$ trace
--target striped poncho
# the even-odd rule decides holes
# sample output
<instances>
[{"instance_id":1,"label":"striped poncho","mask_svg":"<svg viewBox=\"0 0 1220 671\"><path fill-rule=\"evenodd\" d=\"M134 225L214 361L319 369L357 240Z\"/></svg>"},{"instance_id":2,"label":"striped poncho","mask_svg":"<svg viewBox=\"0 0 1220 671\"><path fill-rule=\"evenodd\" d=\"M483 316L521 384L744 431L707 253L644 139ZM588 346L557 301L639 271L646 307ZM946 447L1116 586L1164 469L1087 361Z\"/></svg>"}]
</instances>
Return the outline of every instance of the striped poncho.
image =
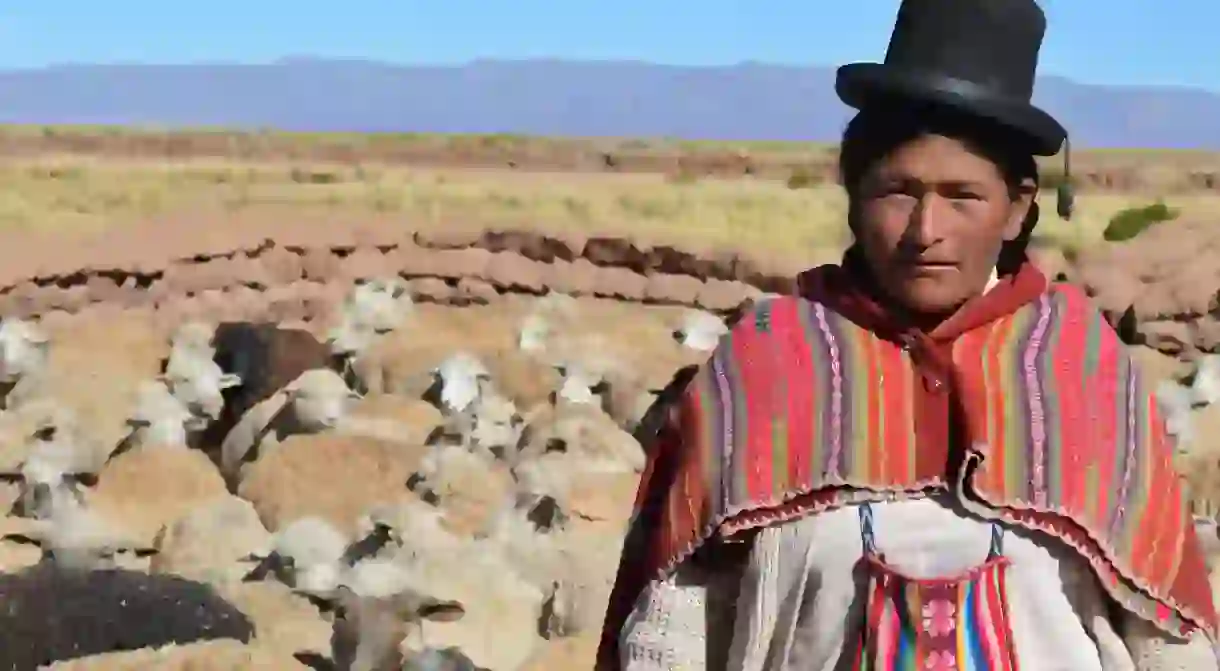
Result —
<instances>
[{"instance_id":1,"label":"striped poncho","mask_svg":"<svg viewBox=\"0 0 1220 671\"><path fill-rule=\"evenodd\" d=\"M1071 286L1049 286L1041 273L1029 263L929 334L898 326L842 266L824 266L801 275L801 296L768 300L739 322L692 380L652 456L644 476L599 650L599 668L616 668L618 633L635 599L651 581L662 580L705 543L854 501L880 499L893 492L951 491L976 514L1052 535L1079 551L1117 603L1173 634L1201 628L1215 637L1216 617L1204 563L1172 457L1172 448L1152 396L1121 341L1081 291Z\"/></svg>"}]
</instances>

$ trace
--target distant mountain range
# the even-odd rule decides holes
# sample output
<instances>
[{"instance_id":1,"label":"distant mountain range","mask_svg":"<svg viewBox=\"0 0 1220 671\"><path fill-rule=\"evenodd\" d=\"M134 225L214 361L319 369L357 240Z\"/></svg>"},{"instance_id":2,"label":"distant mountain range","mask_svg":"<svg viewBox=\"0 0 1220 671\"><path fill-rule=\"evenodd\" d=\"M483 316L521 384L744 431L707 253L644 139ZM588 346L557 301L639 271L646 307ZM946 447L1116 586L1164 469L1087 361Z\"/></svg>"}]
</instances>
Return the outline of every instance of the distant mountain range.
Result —
<instances>
[{"instance_id":1,"label":"distant mountain range","mask_svg":"<svg viewBox=\"0 0 1220 671\"><path fill-rule=\"evenodd\" d=\"M358 61L294 58L270 64L128 65L67 65L34 70L0 70L0 123L103 124L170 126L219 126L316 131L390 131L605 136L835 141L849 114L833 94L833 68L782 66L749 63L722 67L680 67L638 62L586 62L555 60L477 61L461 66L406 66ZM1039 82L1036 100L1066 123L1077 146L1220 149L1220 93L1185 88L1088 85L1048 76Z\"/></svg>"}]
</instances>

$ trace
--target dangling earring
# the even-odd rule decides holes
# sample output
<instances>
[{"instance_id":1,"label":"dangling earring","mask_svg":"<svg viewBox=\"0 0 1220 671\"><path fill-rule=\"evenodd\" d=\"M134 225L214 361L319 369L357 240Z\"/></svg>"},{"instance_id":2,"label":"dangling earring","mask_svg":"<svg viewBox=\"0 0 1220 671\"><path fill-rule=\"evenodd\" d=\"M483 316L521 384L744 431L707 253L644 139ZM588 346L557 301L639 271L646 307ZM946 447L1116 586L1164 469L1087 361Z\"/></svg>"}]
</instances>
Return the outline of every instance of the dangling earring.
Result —
<instances>
[{"instance_id":1,"label":"dangling earring","mask_svg":"<svg viewBox=\"0 0 1220 671\"><path fill-rule=\"evenodd\" d=\"M1063 180L1057 188L1057 212L1061 219L1070 221L1074 213L1075 205L1075 193L1071 178L1071 166L1070 162L1071 150L1070 138L1065 136L1064 145L1064 165Z\"/></svg>"}]
</instances>

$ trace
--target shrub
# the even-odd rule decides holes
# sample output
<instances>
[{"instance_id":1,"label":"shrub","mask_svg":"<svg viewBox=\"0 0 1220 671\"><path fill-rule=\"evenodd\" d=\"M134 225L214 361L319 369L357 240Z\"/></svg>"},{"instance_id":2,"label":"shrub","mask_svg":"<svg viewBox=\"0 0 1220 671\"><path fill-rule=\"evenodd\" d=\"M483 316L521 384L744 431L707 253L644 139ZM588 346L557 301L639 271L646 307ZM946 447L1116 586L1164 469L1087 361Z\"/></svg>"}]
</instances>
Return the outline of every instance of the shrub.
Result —
<instances>
[{"instance_id":1,"label":"shrub","mask_svg":"<svg viewBox=\"0 0 1220 671\"><path fill-rule=\"evenodd\" d=\"M1176 219L1179 213L1177 209L1171 208L1159 200L1154 203L1140 207L1128 208L1117 213L1110 220L1103 233L1103 238L1110 242L1118 242L1131 240L1146 230L1155 225Z\"/></svg>"}]
</instances>

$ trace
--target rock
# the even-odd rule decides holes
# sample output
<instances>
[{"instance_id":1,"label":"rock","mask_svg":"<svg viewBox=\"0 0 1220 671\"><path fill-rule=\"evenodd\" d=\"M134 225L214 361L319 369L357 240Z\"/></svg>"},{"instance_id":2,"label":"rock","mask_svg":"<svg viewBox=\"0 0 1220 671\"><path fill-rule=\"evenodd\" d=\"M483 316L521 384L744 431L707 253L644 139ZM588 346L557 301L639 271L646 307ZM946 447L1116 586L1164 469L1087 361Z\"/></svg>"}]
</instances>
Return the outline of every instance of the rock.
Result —
<instances>
[{"instance_id":1,"label":"rock","mask_svg":"<svg viewBox=\"0 0 1220 671\"><path fill-rule=\"evenodd\" d=\"M647 281L645 276L627 268L606 266L597 268L595 295L605 297L631 301L642 301L646 295Z\"/></svg>"},{"instance_id":2,"label":"rock","mask_svg":"<svg viewBox=\"0 0 1220 671\"><path fill-rule=\"evenodd\" d=\"M645 291L645 300L659 303L689 305L695 305L698 297L704 289L704 283L699 279L690 275L676 274L653 273L648 275Z\"/></svg>"},{"instance_id":3,"label":"rock","mask_svg":"<svg viewBox=\"0 0 1220 671\"><path fill-rule=\"evenodd\" d=\"M642 242L629 237L613 237L595 236L589 238L585 245L583 256L595 265L617 267L627 269L641 274L651 269L650 246Z\"/></svg>"},{"instance_id":4,"label":"rock","mask_svg":"<svg viewBox=\"0 0 1220 671\"><path fill-rule=\"evenodd\" d=\"M549 289L554 292L576 296L584 296L593 295L597 288L598 274L598 268L586 259L581 258L571 262L557 260L548 267L546 283Z\"/></svg>"},{"instance_id":5,"label":"rock","mask_svg":"<svg viewBox=\"0 0 1220 671\"><path fill-rule=\"evenodd\" d=\"M545 266L522 255L510 252L500 252L492 255L486 270L486 277L496 288L507 291L525 292L540 294L546 290L546 279Z\"/></svg>"}]
</instances>

